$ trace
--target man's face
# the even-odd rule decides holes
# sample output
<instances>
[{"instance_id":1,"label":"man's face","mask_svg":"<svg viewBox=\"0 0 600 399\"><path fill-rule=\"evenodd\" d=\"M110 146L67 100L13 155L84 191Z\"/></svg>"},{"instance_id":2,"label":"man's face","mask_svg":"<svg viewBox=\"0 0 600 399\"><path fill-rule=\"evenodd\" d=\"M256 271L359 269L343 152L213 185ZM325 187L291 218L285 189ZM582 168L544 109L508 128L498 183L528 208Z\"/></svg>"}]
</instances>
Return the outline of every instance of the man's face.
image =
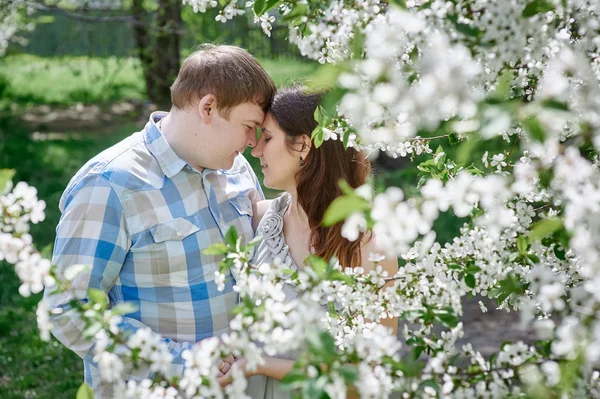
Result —
<instances>
[{"instance_id":1,"label":"man's face","mask_svg":"<svg viewBox=\"0 0 600 399\"><path fill-rule=\"evenodd\" d=\"M207 157L204 167L214 169L230 169L233 165L236 156L244 152L247 146L255 147L256 143L256 128L261 126L265 115L261 107L251 102L245 102L237 105L229 109L228 119L224 117L223 112L217 109L211 119L211 126L209 137L206 138L208 151L204 151Z\"/></svg>"}]
</instances>

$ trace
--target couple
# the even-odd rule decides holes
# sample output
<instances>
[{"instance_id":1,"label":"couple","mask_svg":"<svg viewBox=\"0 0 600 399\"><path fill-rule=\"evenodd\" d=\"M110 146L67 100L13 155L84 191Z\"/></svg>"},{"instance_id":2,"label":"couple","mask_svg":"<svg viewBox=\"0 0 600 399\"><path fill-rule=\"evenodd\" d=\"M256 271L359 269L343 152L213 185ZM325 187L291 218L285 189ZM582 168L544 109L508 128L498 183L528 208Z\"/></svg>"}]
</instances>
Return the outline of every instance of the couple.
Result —
<instances>
[{"instance_id":1,"label":"couple","mask_svg":"<svg viewBox=\"0 0 600 399\"><path fill-rule=\"evenodd\" d=\"M86 264L92 267L73 280L75 295L44 293L51 307L63 310L52 319L54 336L84 360L85 380L94 390L97 398L114 398L113 385L101 382L98 366L93 360L93 342L83 336L85 323L69 305L72 300L85 300L89 287L107 292L111 305L132 301L138 310L123 317L121 329L132 331L146 327L162 335L173 357L170 373L180 376L185 368L181 353L201 340L227 332L237 298L230 275L223 291L218 291L214 278L220 258L202 253L204 248L221 241L232 225L247 244L254 236L254 231L269 233L256 249L253 263L269 262L278 256L293 267L301 267L309 254L338 257L343 265L373 267L366 259L370 252L376 252L373 238L363 235L353 243L341 237L341 226L322 228L320 222L327 207L340 193L337 183L343 177L353 188L363 184L370 170L369 163L360 152L344 149L340 141L327 141L318 149L311 145L310 134L316 125L312 115L321 97L293 88L277 92L272 79L250 54L237 47L207 45L186 58L171 89L173 105L169 113L155 112L142 130L103 152L84 165L71 180L60 200L61 215L52 259L62 273L69 265ZM253 397L282 397L277 381L292 368L292 360L267 358L265 364L249 382ZM286 191L274 201L265 201L259 182L242 153L248 145L253 147L252 154L261 159L266 186ZM217 368L225 384L233 359L227 359ZM125 379L143 379L151 373L124 374ZM396 271L396 262L384 262L383 266L392 274ZM260 138L255 137L257 127L262 127ZM272 226L273 216L283 223Z\"/></svg>"}]
</instances>

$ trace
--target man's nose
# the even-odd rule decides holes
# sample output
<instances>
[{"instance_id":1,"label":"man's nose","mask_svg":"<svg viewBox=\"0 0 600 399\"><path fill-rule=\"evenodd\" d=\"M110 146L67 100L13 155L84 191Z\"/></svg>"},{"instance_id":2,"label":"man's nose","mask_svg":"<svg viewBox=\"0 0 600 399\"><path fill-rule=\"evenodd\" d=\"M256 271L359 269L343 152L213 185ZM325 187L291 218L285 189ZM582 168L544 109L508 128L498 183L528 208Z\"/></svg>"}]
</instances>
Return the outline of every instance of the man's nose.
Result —
<instances>
[{"instance_id":1,"label":"man's nose","mask_svg":"<svg viewBox=\"0 0 600 399\"><path fill-rule=\"evenodd\" d=\"M255 130L252 130L248 135L248 139L247 146L254 147L256 147L257 141L256 135L257 135Z\"/></svg>"}]
</instances>

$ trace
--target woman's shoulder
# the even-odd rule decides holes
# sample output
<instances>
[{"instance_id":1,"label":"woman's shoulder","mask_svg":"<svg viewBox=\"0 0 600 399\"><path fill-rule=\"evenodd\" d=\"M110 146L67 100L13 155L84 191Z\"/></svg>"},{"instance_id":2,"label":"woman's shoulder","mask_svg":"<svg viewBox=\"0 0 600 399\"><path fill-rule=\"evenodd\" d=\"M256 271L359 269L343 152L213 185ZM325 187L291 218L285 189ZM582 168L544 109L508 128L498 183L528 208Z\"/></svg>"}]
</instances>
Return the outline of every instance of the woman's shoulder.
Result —
<instances>
[{"instance_id":1,"label":"woman's shoulder","mask_svg":"<svg viewBox=\"0 0 600 399\"><path fill-rule=\"evenodd\" d=\"M252 222L254 230L257 228L260 222L264 215L270 207L273 201L274 200L260 200L262 201L258 201L253 204L253 218Z\"/></svg>"},{"instance_id":2,"label":"woman's shoulder","mask_svg":"<svg viewBox=\"0 0 600 399\"><path fill-rule=\"evenodd\" d=\"M263 200L259 201L254 204L253 213L253 227L255 230L259 226L260 222L264 217L267 212L276 212L282 216L283 213L287 208L291 202L291 195L285 191L284 193L274 199L270 200Z\"/></svg>"}]
</instances>

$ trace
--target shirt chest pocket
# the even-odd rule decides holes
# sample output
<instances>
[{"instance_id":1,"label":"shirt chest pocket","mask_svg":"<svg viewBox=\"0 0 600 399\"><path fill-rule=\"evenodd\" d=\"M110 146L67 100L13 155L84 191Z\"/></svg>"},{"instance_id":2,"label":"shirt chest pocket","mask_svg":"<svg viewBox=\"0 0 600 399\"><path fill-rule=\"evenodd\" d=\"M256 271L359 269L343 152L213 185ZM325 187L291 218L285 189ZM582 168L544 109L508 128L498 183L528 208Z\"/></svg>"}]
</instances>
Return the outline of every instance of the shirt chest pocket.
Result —
<instances>
[{"instance_id":1,"label":"shirt chest pocket","mask_svg":"<svg viewBox=\"0 0 600 399\"><path fill-rule=\"evenodd\" d=\"M202 277L202 268L200 264L201 251L200 244L205 241L207 233L203 231L194 223L195 219L193 216L189 218L176 218L156 225L150 228L150 233L153 240L152 251L158 264L158 272L155 278L160 281L166 282L172 286L184 286Z\"/></svg>"},{"instance_id":2,"label":"shirt chest pocket","mask_svg":"<svg viewBox=\"0 0 600 399\"><path fill-rule=\"evenodd\" d=\"M236 197L229 200L231 208L233 208L232 216L227 225L226 230L233 226L236 228L239 237L242 237L242 245L247 244L254 236L254 232L252 228L252 217L253 215L252 204L249 198L245 197ZM254 250L252 248L250 255L253 255Z\"/></svg>"},{"instance_id":3,"label":"shirt chest pocket","mask_svg":"<svg viewBox=\"0 0 600 399\"><path fill-rule=\"evenodd\" d=\"M233 225L238 230L238 235L248 239L247 242L253 238L254 233L252 229L252 217L253 215L252 204L249 198L245 197L235 197L229 201L233 209L233 216L228 224L229 226Z\"/></svg>"}]
</instances>

